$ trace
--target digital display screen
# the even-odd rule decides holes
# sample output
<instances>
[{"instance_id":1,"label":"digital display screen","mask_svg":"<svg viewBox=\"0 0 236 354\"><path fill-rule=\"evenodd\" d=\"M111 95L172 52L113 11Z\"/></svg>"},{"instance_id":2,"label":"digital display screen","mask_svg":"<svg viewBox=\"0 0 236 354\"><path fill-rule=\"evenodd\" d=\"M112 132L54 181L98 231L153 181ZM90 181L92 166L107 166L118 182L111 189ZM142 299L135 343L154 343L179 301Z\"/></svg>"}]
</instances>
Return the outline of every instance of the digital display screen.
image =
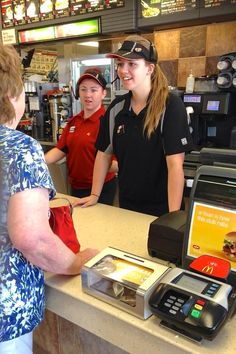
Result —
<instances>
[{"instance_id":1,"label":"digital display screen","mask_svg":"<svg viewBox=\"0 0 236 354\"><path fill-rule=\"evenodd\" d=\"M235 0L200 0L200 17L219 15L231 14L231 13L235 12L235 8L236 2Z\"/></svg>"},{"instance_id":2,"label":"digital display screen","mask_svg":"<svg viewBox=\"0 0 236 354\"><path fill-rule=\"evenodd\" d=\"M206 281L200 280L190 276L186 274L183 274L179 280L175 284L187 290L192 291L196 293L202 293L202 292L206 287L208 284Z\"/></svg>"},{"instance_id":3,"label":"digital display screen","mask_svg":"<svg viewBox=\"0 0 236 354\"><path fill-rule=\"evenodd\" d=\"M201 96L199 95L184 95L184 102L187 103L200 103L201 101Z\"/></svg>"},{"instance_id":4,"label":"digital display screen","mask_svg":"<svg viewBox=\"0 0 236 354\"><path fill-rule=\"evenodd\" d=\"M212 111L217 111L219 110L220 102L221 101L208 101L207 104L207 110Z\"/></svg>"},{"instance_id":5,"label":"digital display screen","mask_svg":"<svg viewBox=\"0 0 236 354\"><path fill-rule=\"evenodd\" d=\"M71 15L85 14L104 10L117 8L122 7L125 5L125 0L105 0L99 1L95 0L87 1L75 0L71 0Z\"/></svg>"},{"instance_id":6,"label":"digital display screen","mask_svg":"<svg viewBox=\"0 0 236 354\"><path fill-rule=\"evenodd\" d=\"M235 240L236 230L236 209L229 209L221 207L209 205L205 203L198 202L194 202L191 219L187 250L187 256L196 258L202 255L210 255L230 261L232 270L236 270L236 244Z\"/></svg>"},{"instance_id":7,"label":"digital display screen","mask_svg":"<svg viewBox=\"0 0 236 354\"><path fill-rule=\"evenodd\" d=\"M100 28L99 27L99 19L92 19L90 20L82 21L68 24L51 26L34 29L18 31L19 43L30 43L34 42L64 38L75 36L80 36L90 34L94 34L99 33Z\"/></svg>"},{"instance_id":8,"label":"digital display screen","mask_svg":"<svg viewBox=\"0 0 236 354\"><path fill-rule=\"evenodd\" d=\"M157 0L149 0L145 1L140 1L141 5L141 9L142 17L145 18L149 18L163 16L170 15L178 13L182 13L186 12L190 10L191 11L196 8L198 4L198 0L167 0L163 1Z\"/></svg>"},{"instance_id":9,"label":"digital display screen","mask_svg":"<svg viewBox=\"0 0 236 354\"><path fill-rule=\"evenodd\" d=\"M235 4L235 0L213 0L215 1L209 0L201 0L203 4L204 7L207 8L212 8L219 7L227 5Z\"/></svg>"}]
</instances>

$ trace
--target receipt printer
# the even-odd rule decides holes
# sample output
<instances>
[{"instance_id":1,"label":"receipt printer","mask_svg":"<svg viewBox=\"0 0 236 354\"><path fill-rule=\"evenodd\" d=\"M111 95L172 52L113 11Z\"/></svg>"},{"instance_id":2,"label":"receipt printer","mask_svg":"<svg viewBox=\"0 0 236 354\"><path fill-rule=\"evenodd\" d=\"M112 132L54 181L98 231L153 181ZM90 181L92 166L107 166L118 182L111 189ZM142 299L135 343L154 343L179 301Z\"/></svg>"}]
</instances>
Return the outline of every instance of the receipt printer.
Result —
<instances>
[{"instance_id":1,"label":"receipt printer","mask_svg":"<svg viewBox=\"0 0 236 354\"><path fill-rule=\"evenodd\" d=\"M148 303L149 297L160 280L169 268L163 265L144 259L132 254L109 247L101 252L85 264L81 271L82 281L82 288L84 292L126 311L142 319L147 319L152 313Z\"/></svg>"},{"instance_id":2,"label":"receipt printer","mask_svg":"<svg viewBox=\"0 0 236 354\"><path fill-rule=\"evenodd\" d=\"M163 215L155 220L150 224L148 236L148 242L147 246L149 255L163 260L168 261L177 265L181 265L182 259L183 242L187 216L187 211L176 211Z\"/></svg>"}]
</instances>

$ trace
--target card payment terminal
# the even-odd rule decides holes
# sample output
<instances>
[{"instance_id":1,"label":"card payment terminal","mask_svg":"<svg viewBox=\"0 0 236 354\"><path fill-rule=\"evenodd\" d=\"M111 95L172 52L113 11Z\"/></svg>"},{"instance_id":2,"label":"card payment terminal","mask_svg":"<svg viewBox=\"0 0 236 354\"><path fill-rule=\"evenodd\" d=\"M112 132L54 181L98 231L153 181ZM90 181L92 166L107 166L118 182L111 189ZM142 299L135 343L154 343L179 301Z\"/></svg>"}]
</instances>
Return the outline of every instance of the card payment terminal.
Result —
<instances>
[{"instance_id":1,"label":"card payment terminal","mask_svg":"<svg viewBox=\"0 0 236 354\"><path fill-rule=\"evenodd\" d=\"M200 341L202 338L213 339L223 324L228 314L229 304L229 298L232 293L232 286L192 272L178 268L173 268L163 277L160 283L155 290L149 300L149 304L153 313L163 320L163 324L168 325L169 328L180 331L195 340Z\"/></svg>"},{"instance_id":2,"label":"card payment terminal","mask_svg":"<svg viewBox=\"0 0 236 354\"><path fill-rule=\"evenodd\" d=\"M168 271L157 286L149 300L149 304L153 313L162 319L162 324L197 341L205 338L210 340L214 338L227 319L235 310L236 262L236 251L234 255L233 241L226 250L226 242L232 234L236 233L236 169L217 166L201 166L197 171L191 193L183 246L182 264L184 269L174 268ZM216 277L220 272L216 271L217 267L222 271L220 264L227 261L230 265L230 271L227 277ZM197 269L190 270L193 263L204 255L212 261L199 262ZM215 261L218 257L222 262Z\"/></svg>"}]
</instances>

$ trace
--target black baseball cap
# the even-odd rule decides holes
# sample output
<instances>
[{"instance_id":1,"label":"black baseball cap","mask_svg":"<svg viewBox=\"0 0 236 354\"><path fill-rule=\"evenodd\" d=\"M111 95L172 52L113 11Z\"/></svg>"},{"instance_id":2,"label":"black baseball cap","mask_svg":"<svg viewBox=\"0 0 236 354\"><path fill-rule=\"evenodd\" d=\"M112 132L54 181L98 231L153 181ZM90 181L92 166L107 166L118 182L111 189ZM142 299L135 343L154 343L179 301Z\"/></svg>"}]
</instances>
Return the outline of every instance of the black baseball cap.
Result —
<instances>
[{"instance_id":1,"label":"black baseball cap","mask_svg":"<svg viewBox=\"0 0 236 354\"><path fill-rule=\"evenodd\" d=\"M104 90L106 87L107 83L105 79L99 69L95 68L89 68L81 75L77 83L77 86L79 86L84 79L92 79L98 82L102 87Z\"/></svg>"},{"instance_id":2,"label":"black baseball cap","mask_svg":"<svg viewBox=\"0 0 236 354\"><path fill-rule=\"evenodd\" d=\"M152 43L148 41L148 46L145 46L137 41L125 40L119 50L113 53L110 53L106 55L106 57L111 58L123 58L129 60L141 59L142 58L147 61L153 63L157 63L157 54L155 49Z\"/></svg>"}]
</instances>

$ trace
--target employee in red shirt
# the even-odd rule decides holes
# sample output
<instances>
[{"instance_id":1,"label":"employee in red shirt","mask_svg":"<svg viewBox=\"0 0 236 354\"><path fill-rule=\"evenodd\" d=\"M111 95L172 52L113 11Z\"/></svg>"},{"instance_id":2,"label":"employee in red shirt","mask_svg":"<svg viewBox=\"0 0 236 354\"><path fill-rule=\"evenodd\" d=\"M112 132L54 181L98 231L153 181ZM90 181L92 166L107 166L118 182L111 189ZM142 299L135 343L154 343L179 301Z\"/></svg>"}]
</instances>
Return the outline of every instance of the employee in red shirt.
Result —
<instances>
[{"instance_id":1,"label":"employee in red shirt","mask_svg":"<svg viewBox=\"0 0 236 354\"><path fill-rule=\"evenodd\" d=\"M69 120L55 148L46 153L45 158L47 164L55 163L66 156L66 161L67 165L69 182L71 186L71 194L76 197L83 197L91 194L92 181L94 164L97 151L95 146L100 124L100 119L104 116L105 110L102 101L106 95L106 85L107 83L99 69L95 68L91 68L86 70L78 80L76 88L76 95L79 96L83 110L78 114ZM116 190L116 178L115 174L117 169L117 163L114 159L106 176L103 188L98 200L101 203L112 205Z\"/></svg>"}]
</instances>

